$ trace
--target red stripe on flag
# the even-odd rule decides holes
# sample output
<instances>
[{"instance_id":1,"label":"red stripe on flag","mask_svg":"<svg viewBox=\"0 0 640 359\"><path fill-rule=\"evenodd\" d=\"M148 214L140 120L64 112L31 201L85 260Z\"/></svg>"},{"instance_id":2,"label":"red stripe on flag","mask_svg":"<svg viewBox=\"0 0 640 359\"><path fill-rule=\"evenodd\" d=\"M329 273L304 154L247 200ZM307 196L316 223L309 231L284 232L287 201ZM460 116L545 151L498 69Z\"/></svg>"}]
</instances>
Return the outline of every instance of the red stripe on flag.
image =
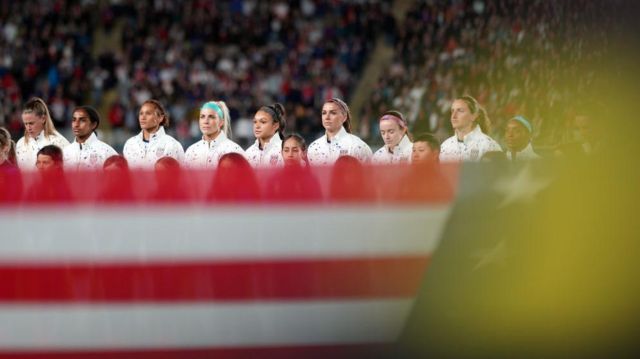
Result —
<instances>
[{"instance_id":1,"label":"red stripe on flag","mask_svg":"<svg viewBox=\"0 0 640 359\"><path fill-rule=\"evenodd\" d=\"M377 344L371 344L285 347L287 346L271 347L233 348L176 349L128 350L106 349L102 351L95 350L89 351L72 351L4 352L0 351L0 358L13 358L28 359L32 358L45 359L55 359L59 358L72 359L130 358L147 359L184 359L215 358L219 359L232 358L260 358L264 359L275 358L323 358L353 358L382 357L383 353L390 353L393 347L391 344Z\"/></svg>"},{"instance_id":2,"label":"red stripe on flag","mask_svg":"<svg viewBox=\"0 0 640 359\"><path fill-rule=\"evenodd\" d=\"M377 297L410 297L416 294L420 280L428 263L429 257L393 257L393 258L302 260L212 262L194 263L167 262L161 263L113 263L31 264L0 264L0 302L88 302L203 301L217 300L221 301Z\"/></svg>"}]
</instances>

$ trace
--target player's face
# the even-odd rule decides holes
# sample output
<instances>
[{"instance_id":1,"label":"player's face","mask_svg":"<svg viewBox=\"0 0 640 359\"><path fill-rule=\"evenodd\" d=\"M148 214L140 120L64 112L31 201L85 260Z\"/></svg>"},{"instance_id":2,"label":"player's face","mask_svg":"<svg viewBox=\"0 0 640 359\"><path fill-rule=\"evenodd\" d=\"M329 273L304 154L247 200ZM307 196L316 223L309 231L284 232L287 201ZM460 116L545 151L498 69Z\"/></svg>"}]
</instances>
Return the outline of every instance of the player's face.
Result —
<instances>
[{"instance_id":1,"label":"player's face","mask_svg":"<svg viewBox=\"0 0 640 359\"><path fill-rule=\"evenodd\" d=\"M44 129L45 117L36 115L32 113L23 113L22 116L22 120L25 127L26 133L32 138L36 138L42 131Z\"/></svg>"},{"instance_id":2,"label":"player's face","mask_svg":"<svg viewBox=\"0 0 640 359\"><path fill-rule=\"evenodd\" d=\"M10 150L10 146L8 143L7 145L0 147L0 164L2 164L8 157L8 155Z\"/></svg>"},{"instance_id":3,"label":"player's face","mask_svg":"<svg viewBox=\"0 0 640 359\"><path fill-rule=\"evenodd\" d=\"M255 115L253 121L253 129L255 137L258 139L268 140L277 132L279 128L279 124L274 121L270 115L266 112L262 111L258 111Z\"/></svg>"},{"instance_id":4,"label":"player's face","mask_svg":"<svg viewBox=\"0 0 640 359\"><path fill-rule=\"evenodd\" d=\"M323 105L322 112L322 125L328 132L335 133L339 131L343 124L346 120L346 116L338 105L332 102L328 102Z\"/></svg>"},{"instance_id":5,"label":"player's face","mask_svg":"<svg viewBox=\"0 0 640 359\"><path fill-rule=\"evenodd\" d=\"M96 123L92 123L86 111L82 110L78 110L73 113L72 118L72 129L74 136L78 139L83 140L89 137L94 130L97 125Z\"/></svg>"},{"instance_id":6,"label":"player's face","mask_svg":"<svg viewBox=\"0 0 640 359\"><path fill-rule=\"evenodd\" d=\"M147 103L140 108L139 114L139 122L141 129L149 132L153 132L154 130L158 129L162 121L162 118L157 108L153 104Z\"/></svg>"},{"instance_id":7,"label":"player's face","mask_svg":"<svg viewBox=\"0 0 640 359\"><path fill-rule=\"evenodd\" d=\"M201 131L204 136L208 137L213 138L217 136L221 130L222 125L223 121L219 117L217 111L210 109L205 108L200 111L199 120L199 126Z\"/></svg>"},{"instance_id":8,"label":"player's face","mask_svg":"<svg viewBox=\"0 0 640 359\"><path fill-rule=\"evenodd\" d=\"M432 150L430 146L425 142L420 141L413 143L412 154L411 158L412 162L418 164L432 161L436 159L438 155L437 151Z\"/></svg>"},{"instance_id":9,"label":"player's face","mask_svg":"<svg viewBox=\"0 0 640 359\"><path fill-rule=\"evenodd\" d=\"M293 138L290 138L284 142L282 150L282 155L286 166L287 165L298 165L302 163L304 158L305 153L298 142L298 141Z\"/></svg>"},{"instance_id":10,"label":"player's face","mask_svg":"<svg viewBox=\"0 0 640 359\"><path fill-rule=\"evenodd\" d=\"M55 168L56 166L55 162L51 156L42 154L38 154L37 159L36 166L38 170L43 171L49 170Z\"/></svg>"},{"instance_id":11,"label":"player's face","mask_svg":"<svg viewBox=\"0 0 640 359\"><path fill-rule=\"evenodd\" d=\"M455 100L452 105L451 110L451 119L452 127L456 130L460 130L471 129L476 118L476 115L473 115L466 102L462 100Z\"/></svg>"},{"instance_id":12,"label":"player's face","mask_svg":"<svg viewBox=\"0 0 640 359\"><path fill-rule=\"evenodd\" d=\"M381 120L380 123L380 133L385 145L391 148L399 144L405 134L405 130L401 128L399 124L392 120Z\"/></svg>"},{"instance_id":13,"label":"player's face","mask_svg":"<svg viewBox=\"0 0 640 359\"><path fill-rule=\"evenodd\" d=\"M526 147L530 140L529 132L522 124L514 120L510 120L507 124L505 131L505 140L507 147L510 151L520 151Z\"/></svg>"}]
</instances>

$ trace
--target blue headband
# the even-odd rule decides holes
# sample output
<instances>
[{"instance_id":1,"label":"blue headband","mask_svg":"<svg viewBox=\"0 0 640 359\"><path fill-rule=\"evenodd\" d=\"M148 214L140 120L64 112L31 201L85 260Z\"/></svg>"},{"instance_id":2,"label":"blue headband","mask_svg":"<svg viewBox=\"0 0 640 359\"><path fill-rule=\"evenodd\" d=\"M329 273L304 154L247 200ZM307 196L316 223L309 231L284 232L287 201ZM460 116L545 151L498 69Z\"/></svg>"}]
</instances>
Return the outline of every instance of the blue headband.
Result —
<instances>
[{"instance_id":1,"label":"blue headband","mask_svg":"<svg viewBox=\"0 0 640 359\"><path fill-rule=\"evenodd\" d=\"M212 101L205 103L201 108L200 110L202 111L204 109L208 109L216 111L218 114L220 119L224 119L223 111L222 111L221 107L214 102Z\"/></svg>"},{"instance_id":2,"label":"blue headband","mask_svg":"<svg viewBox=\"0 0 640 359\"><path fill-rule=\"evenodd\" d=\"M516 116L511 119L514 120L518 122L524 126L529 132L529 133L533 133L533 129L532 126L528 120L524 117L520 115Z\"/></svg>"}]
</instances>

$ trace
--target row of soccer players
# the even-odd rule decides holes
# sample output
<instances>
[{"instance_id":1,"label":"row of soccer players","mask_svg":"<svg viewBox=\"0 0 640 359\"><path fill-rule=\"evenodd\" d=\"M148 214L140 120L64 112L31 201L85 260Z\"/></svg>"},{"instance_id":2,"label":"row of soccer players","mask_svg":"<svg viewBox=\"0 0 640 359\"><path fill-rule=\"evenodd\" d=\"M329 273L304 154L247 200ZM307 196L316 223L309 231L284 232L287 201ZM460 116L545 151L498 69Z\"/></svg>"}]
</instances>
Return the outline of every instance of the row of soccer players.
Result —
<instances>
[{"instance_id":1,"label":"row of soccer players","mask_svg":"<svg viewBox=\"0 0 640 359\"><path fill-rule=\"evenodd\" d=\"M164 131L169 122L169 115L162 104L155 100L147 100L141 106L138 118L141 129L140 133L126 141L122 152L132 168L153 168L157 160L164 157L171 157L189 168L215 168L221 156L233 152L243 154L253 167L282 166L287 155L312 165L331 165L341 156L352 156L364 163L384 164L405 163L422 158L447 161L465 160L470 161L480 160L485 153L502 151L500 145L487 135L489 120L484 109L471 96L464 96L453 101L451 111L451 121L455 134L440 145L433 137L425 136L416 139L415 144L410 139L407 123L402 114L396 111L385 112L379 120L380 133L385 145L374 153L366 143L351 133L351 115L347 103L334 97L323 104L321 117L325 134L313 142L302 155L288 154L291 148L283 143L286 118L284 107L278 103L261 107L253 117L256 142L245 151L229 138L230 122L229 110L223 101L211 101L202 105L199 112L199 124L203 139L189 147L185 152L179 142ZM98 112L90 106L80 106L72 112L72 128L75 138L72 144L55 130L47 105L42 99L33 98L24 105L22 115L25 133L15 146L15 157L21 170L35 169L38 151L46 145L55 145L63 149L65 167L69 169L100 169L106 159L117 153L112 147L98 139L95 132L100 120ZM518 150L507 152L507 157L518 156L520 160L537 157L528 142L522 144ZM517 130L532 133L531 125L524 117L518 116L511 120ZM7 146L0 143L4 155Z\"/></svg>"}]
</instances>

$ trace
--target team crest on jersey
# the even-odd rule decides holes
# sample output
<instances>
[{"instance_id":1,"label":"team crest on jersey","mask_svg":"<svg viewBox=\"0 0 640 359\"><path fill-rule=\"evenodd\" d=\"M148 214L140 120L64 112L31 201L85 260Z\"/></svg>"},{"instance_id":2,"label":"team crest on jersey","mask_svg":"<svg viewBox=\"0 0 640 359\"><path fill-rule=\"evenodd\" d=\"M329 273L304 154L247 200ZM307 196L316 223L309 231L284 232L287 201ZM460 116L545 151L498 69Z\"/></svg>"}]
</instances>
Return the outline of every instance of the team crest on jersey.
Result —
<instances>
[{"instance_id":1,"label":"team crest on jersey","mask_svg":"<svg viewBox=\"0 0 640 359\"><path fill-rule=\"evenodd\" d=\"M158 158L163 156L164 152L164 147L158 147L156 151L156 157L158 157Z\"/></svg>"},{"instance_id":2,"label":"team crest on jersey","mask_svg":"<svg viewBox=\"0 0 640 359\"><path fill-rule=\"evenodd\" d=\"M277 164L278 160L278 154L275 154L271 155L270 161L270 165L274 165Z\"/></svg>"},{"instance_id":3,"label":"team crest on jersey","mask_svg":"<svg viewBox=\"0 0 640 359\"><path fill-rule=\"evenodd\" d=\"M89 157L89 161L91 165L95 165L97 162L98 161L98 157L97 153L93 152L94 153L91 153Z\"/></svg>"}]
</instances>

